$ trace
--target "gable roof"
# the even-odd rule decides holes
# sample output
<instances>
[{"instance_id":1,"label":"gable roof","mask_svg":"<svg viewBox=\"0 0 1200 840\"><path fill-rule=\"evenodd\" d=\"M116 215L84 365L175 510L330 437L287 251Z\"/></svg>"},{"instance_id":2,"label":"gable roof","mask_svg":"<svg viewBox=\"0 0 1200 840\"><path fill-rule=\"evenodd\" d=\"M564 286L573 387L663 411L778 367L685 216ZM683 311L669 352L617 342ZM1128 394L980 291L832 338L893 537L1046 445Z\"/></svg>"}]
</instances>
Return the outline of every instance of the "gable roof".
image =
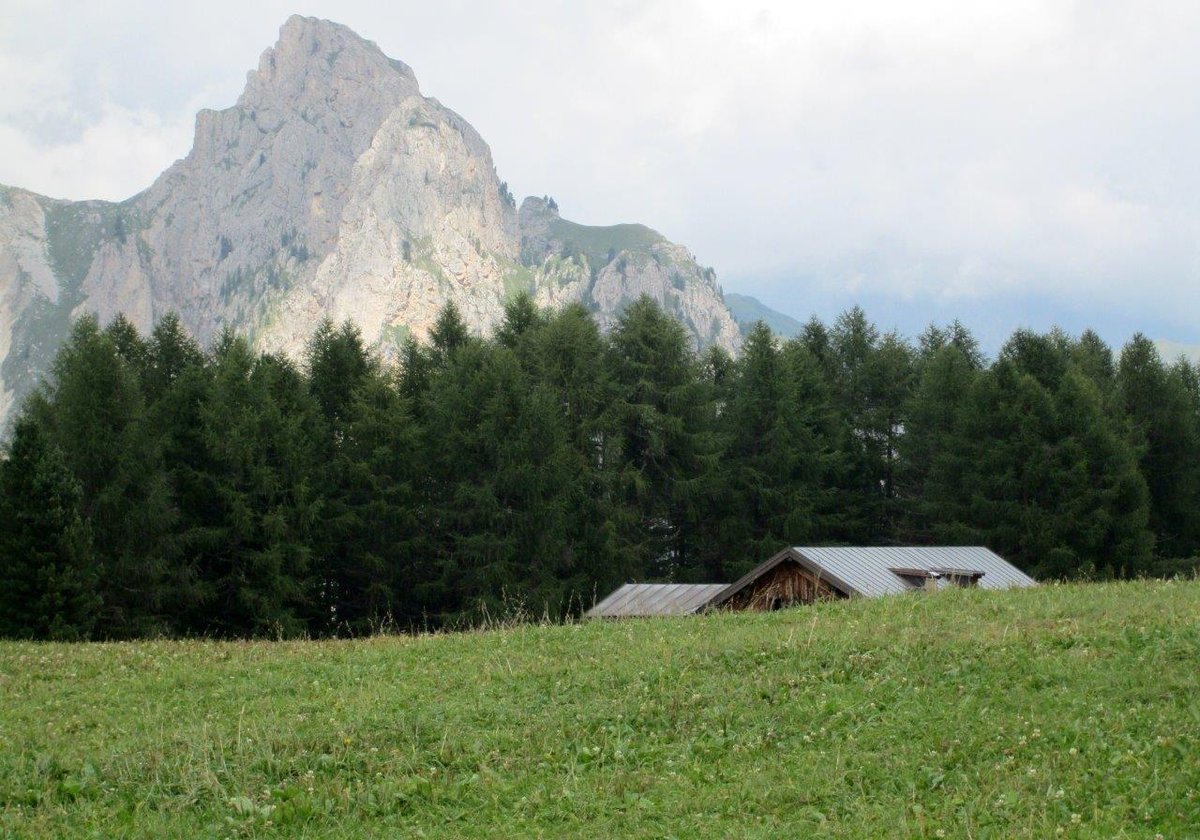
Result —
<instances>
[{"instance_id":1,"label":"gable roof","mask_svg":"<svg viewBox=\"0 0 1200 840\"><path fill-rule=\"evenodd\" d=\"M958 547L790 547L782 550L732 584L625 584L585 613L585 617L630 617L692 614L721 605L781 563L793 561L846 596L871 597L908 592L914 587L900 577L900 573L929 575L940 586L948 585L950 577L974 578L976 586L983 589L1002 589L1034 586L1037 582L984 546Z\"/></svg>"},{"instance_id":2,"label":"gable roof","mask_svg":"<svg viewBox=\"0 0 1200 840\"><path fill-rule=\"evenodd\" d=\"M622 586L585 613L585 617L624 617L682 615L694 613L704 608L727 586L723 584L640 584L630 583Z\"/></svg>"},{"instance_id":3,"label":"gable roof","mask_svg":"<svg viewBox=\"0 0 1200 840\"><path fill-rule=\"evenodd\" d=\"M1036 582L988 548L976 546L954 547L813 547L803 546L784 549L732 584L713 601L712 606L719 605L782 562L794 561L847 596L872 597L910 591L911 587L893 570L922 571L936 577L944 576L977 577L977 586L986 590L1033 586Z\"/></svg>"}]
</instances>

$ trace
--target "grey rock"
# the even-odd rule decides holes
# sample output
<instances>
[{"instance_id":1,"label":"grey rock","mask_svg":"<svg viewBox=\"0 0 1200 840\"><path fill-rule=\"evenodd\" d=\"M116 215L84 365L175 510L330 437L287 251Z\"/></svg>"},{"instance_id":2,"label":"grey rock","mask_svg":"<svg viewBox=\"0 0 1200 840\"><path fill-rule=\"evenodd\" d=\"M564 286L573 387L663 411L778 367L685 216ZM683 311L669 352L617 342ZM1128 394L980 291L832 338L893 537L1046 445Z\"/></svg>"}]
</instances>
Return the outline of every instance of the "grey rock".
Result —
<instances>
[{"instance_id":1,"label":"grey rock","mask_svg":"<svg viewBox=\"0 0 1200 840\"><path fill-rule=\"evenodd\" d=\"M640 224L590 228L565 221L545 200L527 199L518 214L501 185L487 144L464 119L421 92L412 71L342 25L294 15L283 25L277 45L265 51L233 108L198 113L193 148L143 192L124 202L62 202L13 188L0 188L0 426L47 369L74 316L92 311L105 323L121 312L143 331L172 310L198 339L208 344L227 327L248 334L259 347L298 356L321 318L352 319L387 358L408 335L424 339L445 302L455 301L471 328L486 334L500 320L508 297L529 290L542 305L583 302L609 327L627 301L647 293L686 323L697 347L715 344L734 350L740 338L711 270L701 268L688 251Z\"/></svg>"}]
</instances>

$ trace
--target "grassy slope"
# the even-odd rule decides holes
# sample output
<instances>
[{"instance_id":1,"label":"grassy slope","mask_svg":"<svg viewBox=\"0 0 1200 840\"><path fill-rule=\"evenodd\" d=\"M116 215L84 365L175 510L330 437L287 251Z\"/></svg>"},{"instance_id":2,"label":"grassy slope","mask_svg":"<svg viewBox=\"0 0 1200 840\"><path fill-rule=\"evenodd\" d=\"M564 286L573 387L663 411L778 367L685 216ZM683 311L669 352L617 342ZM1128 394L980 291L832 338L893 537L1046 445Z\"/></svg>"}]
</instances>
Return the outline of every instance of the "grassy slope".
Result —
<instances>
[{"instance_id":1,"label":"grassy slope","mask_svg":"<svg viewBox=\"0 0 1200 840\"><path fill-rule=\"evenodd\" d=\"M534 836L757 837L1111 837L1195 836L1200 814L1200 583L1135 584L1043 588L1011 593L958 592L833 604L772 614L512 629L462 635L309 643L160 643L73 646L0 644L0 837L530 837Z\"/></svg>"},{"instance_id":2,"label":"grassy slope","mask_svg":"<svg viewBox=\"0 0 1200 840\"><path fill-rule=\"evenodd\" d=\"M641 224L620 224L609 226L587 226L555 217L550 223L550 234L586 256L593 270L597 270L610 262L610 255L625 251L633 253L649 253L654 245L667 241L661 234Z\"/></svg>"}]
</instances>

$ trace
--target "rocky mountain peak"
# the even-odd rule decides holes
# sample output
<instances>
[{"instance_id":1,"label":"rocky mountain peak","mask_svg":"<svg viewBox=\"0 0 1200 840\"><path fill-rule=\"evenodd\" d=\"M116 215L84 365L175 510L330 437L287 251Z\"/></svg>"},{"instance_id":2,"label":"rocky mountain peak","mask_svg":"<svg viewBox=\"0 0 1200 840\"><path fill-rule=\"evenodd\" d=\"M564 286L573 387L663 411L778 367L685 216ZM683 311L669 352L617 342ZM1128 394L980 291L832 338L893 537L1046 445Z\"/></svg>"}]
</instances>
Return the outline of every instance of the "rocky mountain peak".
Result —
<instances>
[{"instance_id":1,"label":"rocky mountain peak","mask_svg":"<svg viewBox=\"0 0 1200 840\"><path fill-rule=\"evenodd\" d=\"M229 327L249 336L259 347L298 356L321 318L351 319L387 359L409 336L425 338L445 303L454 302L472 329L487 334L503 316L505 301L527 291L542 305L585 304L606 328L638 295L649 295L684 322L696 345L736 347L739 335L711 271L698 265L690 252L643 225L583 226L562 218L550 197L525 199L520 209L498 176L487 144L465 119L420 92L414 72L341 24L295 15L282 26L277 44L265 51L234 106L198 114L193 149L144 192L125 202L57 202L16 190L0 190L0 424L48 367L73 318L90 311L106 323L121 312L143 331L170 311L204 344Z\"/></svg>"},{"instance_id":2,"label":"rocky mountain peak","mask_svg":"<svg viewBox=\"0 0 1200 840\"><path fill-rule=\"evenodd\" d=\"M257 69L248 74L246 88L238 104L243 108L304 103L320 98L335 107L338 99L348 93L347 86L361 87L372 96L380 96L393 101L420 93L415 74L406 64L386 57L375 43L359 36L347 27L327 20L294 15L281 27L278 42L263 53Z\"/></svg>"}]
</instances>

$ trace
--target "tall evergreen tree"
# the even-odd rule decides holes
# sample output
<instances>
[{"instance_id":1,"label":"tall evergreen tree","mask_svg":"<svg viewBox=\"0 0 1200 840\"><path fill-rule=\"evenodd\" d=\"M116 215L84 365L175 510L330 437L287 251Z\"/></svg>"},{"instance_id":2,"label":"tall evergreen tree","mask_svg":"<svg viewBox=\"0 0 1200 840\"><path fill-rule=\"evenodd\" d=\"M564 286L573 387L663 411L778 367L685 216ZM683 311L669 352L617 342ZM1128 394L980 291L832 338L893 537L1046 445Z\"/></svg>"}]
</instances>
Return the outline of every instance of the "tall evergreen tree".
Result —
<instances>
[{"instance_id":1,"label":"tall evergreen tree","mask_svg":"<svg viewBox=\"0 0 1200 840\"><path fill-rule=\"evenodd\" d=\"M696 564L695 556L705 495L711 485L718 450L713 432L714 408L710 393L680 325L645 295L624 310L609 338L609 368L615 391L608 410L614 438L614 485L622 547L641 576L670 579Z\"/></svg>"},{"instance_id":2,"label":"tall evergreen tree","mask_svg":"<svg viewBox=\"0 0 1200 840\"><path fill-rule=\"evenodd\" d=\"M863 450L864 457L873 477L874 489L869 523L870 539L887 541L894 538L900 513L897 495L899 444L905 422L904 413L913 384L915 368L912 349L896 334L881 335L859 307L855 307L839 317L830 336L830 345L838 397Z\"/></svg>"},{"instance_id":3,"label":"tall evergreen tree","mask_svg":"<svg viewBox=\"0 0 1200 840\"><path fill-rule=\"evenodd\" d=\"M308 388L322 415L314 441L318 457L312 480L321 505L319 520L313 532L313 575L318 582L317 612L309 623L310 629L357 632L370 631L395 618L395 603L391 593L396 580L395 552L379 539L386 535L401 542L407 534L395 524L403 515L389 507L410 502L398 488L407 487L408 471L393 455L381 457L380 447L394 446L407 453L411 450L403 433L408 419L399 406L399 398L363 341L360 330L348 321L337 329L327 320L318 327L307 348ZM380 424L395 423L396 429L381 428ZM379 471L384 464L394 475Z\"/></svg>"},{"instance_id":4,"label":"tall evergreen tree","mask_svg":"<svg viewBox=\"0 0 1200 840\"><path fill-rule=\"evenodd\" d=\"M462 347L470 342L471 338L470 332L457 307L452 301L448 301L441 310L430 333L430 350L434 364L441 367L446 366L453 355Z\"/></svg>"},{"instance_id":5,"label":"tall evergreen tree","mask_svg":"<svg viewBox=\"0 0 1200 840\"><path fill-rule=\"evenodd\" d=\"M977 379L947 445L935 455L927 486L927 502L941 514L933 529L935 537L946 542L977 542L991 546L1037 576L1056 577L1138 573L1148 565L1153 540L1146 526L1146 490L1120 426L1105 412L1102 394L1089 378L1061 360L1062 347L1033 334L1020 334L1005 348L997 365Z\"/></svg>"},{"instance_id":6,"label":"tall evergreen tree","mask_svg":"<svg viewBox=\"0 0 1200 840\"><path fill-rule=\"evenodd\" d=\"M833 522L821 522L823 514L832 513L829 495L837 475L835 467L839 452L830 422L831 406L816 360L799 344L782 351L769 329L761 322L747 336L719 423L722 447L720 466L711 483L710 500L719 510L708 515L706 524L712 532L705 542L714 550L707 555L704 571L708 579L724 580L737 577L783 545L794 545L834 536Z\"/></svg>"},{"instance_id":7,"label":"tall evergreen tree","mask_svg":"<svg viewBox=\"0 0 1200 840\"><path fill-rule=\"evenodd\" d=\"M961 413L980 372L978 357L963 350L962 343L923 341L925 356L921 364L918 383L907 405L904 435L900 443L901 467L898 494L903 510L903 524L898 535L902 542L927 543L933 541L933 525L941 518L940 502L930 498L927 485L935 465L957 433Z\"/></svg>"},{"instance_id":8,"label":"tall evergreen tree","mask_svg":"<svg viewBox=\"0 0 1200 840\"><path fill-rule=\"evenodd\" d=\"M0 637L71 640L89 638L100 602L89 532L79 513L80 486L67 468L60 451L46 439L37 423L23 417L15 426L8 458L0 463Z\"/></svg>"},{"instance_id":9,"label":"tall evergreen tree","mask_svg":"<svg viewBox=\"0 0 1200 840\"><path fill-rule=\"evenodd\" d=\"M196 506L188 509L184 540L196 557L205 598L190 614L191 629L219 635L295 634L304 631L317 594L311 575L312 536L318 507L311 481L315 447L309 431L319 426L318 411L300 375L288 361L270 355L256 359L244 340L226 333L214 351L212 384L201 409L202 456L191 479L206 491L194 498Z\"/></svg>"},{"instance_id":10,"label":"tall evergreen tree","mask_svg":"<svg viewBox=\"0 0 1200 840\"><path fill-rule=\"evenodd\" d=\"M80 514L93 536L99 579L98 592L100 599L94 632L100 639L166 631L177 608L171 601L170 535L176 521L162 460L161 441L147 418L145 399L138 375L110 333L102 332L93 316L80 317L52 366L52 379L44 395L30 404L29 418L40 425L81 487Z\"/></svg>"},{"instance_id":11,"label":"tall evergreen tree","mask_svg":"<svg viewBox=\"0 0 1200 840\"><path fill-rule=\"evenodd\" d=\"M1120 405L1131 422L1139 452L1139 464L1150 493L1150 524L1159 541L1159 551L1166 557L1180 558L1200 554L1200 521L1197 517L1200 503L1200 403L1189 387L1187 362L1166 369L1154 345L1143 335L1137 333L1123 349L1116 379Z\"/></svg>"}]
</instances>

